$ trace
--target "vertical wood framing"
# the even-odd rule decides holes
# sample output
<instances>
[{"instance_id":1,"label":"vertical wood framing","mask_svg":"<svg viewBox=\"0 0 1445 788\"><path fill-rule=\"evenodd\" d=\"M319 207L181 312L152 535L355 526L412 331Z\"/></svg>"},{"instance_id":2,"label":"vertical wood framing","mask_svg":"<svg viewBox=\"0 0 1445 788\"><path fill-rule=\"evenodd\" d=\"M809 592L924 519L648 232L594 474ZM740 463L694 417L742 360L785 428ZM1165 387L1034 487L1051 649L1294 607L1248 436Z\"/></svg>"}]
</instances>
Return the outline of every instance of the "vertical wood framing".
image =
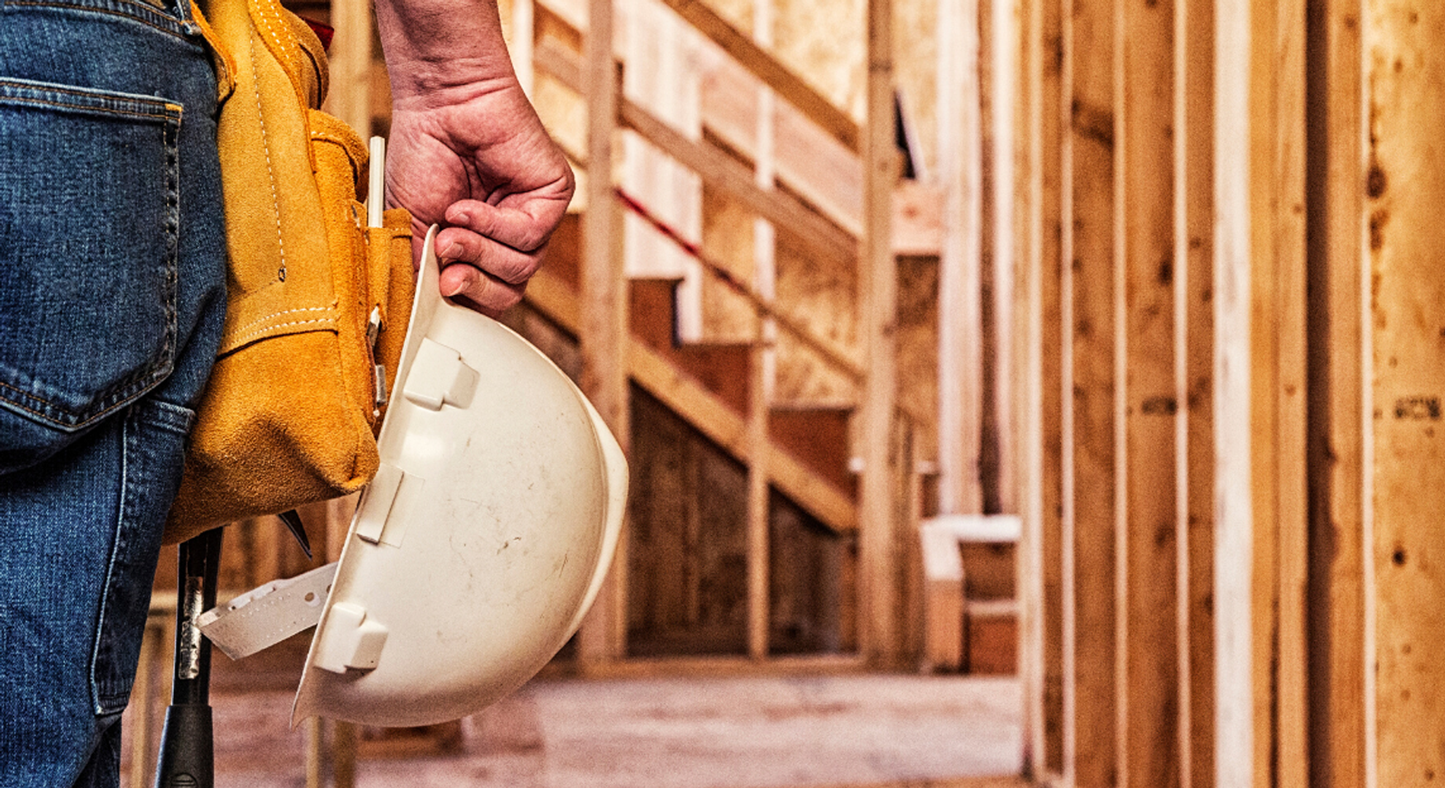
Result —
<instances>
[{"instance_id":1,"label":"vertical wood framing","mask_svg":"<svg viewBox=\"0 0 1445 788\"><path fill-rule=\"evenodd\" d=\"M613 8L611 0L589 0L589 29L585 44L585 91L588 104L588 148L587 211L583 218L580 351L582 358L581 387L626 451L630 434L626 350L627 328L627 286L618 249L620 222L612 192L613 136L616 124L618 88L612 55ZM599 597L583 623L579 635L579 658L584 664L617 658L624 652L625 606L620 592L625 586L619 575L626 567L624 538Z\"/></svg>"},{"instance_id":2,"label":"vertical wood framing","mask_svg":"<svg viewBox=\"0 0 1445 788\"><path fill-rule=\"evenodd\" d=\"M899 585L895 576L898 558L894 501L897 497L890 455L897 381L893 339L896 320L897 280L889 233L892 191L896 180L898 162L893 139L893 96L891 82L891 1L869 0L867 16L867 124L864 143L865 230L860 281L864 282L861 313L867 350L868 370L862 407L862 454L864 459L859 506L861 583L860 626L861 652L870 663L889 666L896 661L899 638Z\"/></svg>"},{"instance_id":3,"label":"vertical wood framing","mask_svg":"<svg viewBox=\"0 0 1445 788\"><path fill-rule=\"evenodd\" d=\"M1311 298L1308 332L1308 387L1310 491L1309 573L1310 783L1344 788L1365 785L1364 630L1363 545L1365 522L1363 400L1367 359L1363 347L1363 174L1360 0L1310 0L1307 16L1307 117L1308 269Z\"/></svg>"},{"instance_id":4,"label":"vertical wood framing","mask_svg":"<svg viewBox=\"0 0 1445 788\"><path fill-rule=\"evenodd\" d=\"M1060 534L1061 443L1060 394L1060 178L1060 2L1056 0L1027 0L1021 10L1018 126L1019 194L1016 235L1021 240L1017 257L1017 401L1019 510L1024 524L1019 550L1021 676L1025 695L1025 775L1039 779L1062 774L1062 655L1063 651Z\"/></svg>"},{"instance_id":5,"label":"vertical wood framing","mask_svg":"<svg viewBox=\"0 0 1445 788\"><path fill-rule=\"evenodd\" d=\"M979 0L941 0L938 4L939 56L937 109L939 174L945 190L944 218L939 267L938 383L939 507L941 514L982 512L980 457L982 442L982 314L981 289L983 193L982 175L981 88L979 77Z\"/></svg>"},{"instance_id":6,"label":"vertical wood framing","mask_svg":"<svg viewBox=\"0 0 1445 788\"><path fill-rule=\"evenodd\" d=\"M1038 512L1043 566L1041 574L1043 597L1041 624L1044 638L1042 720L1045 742L1041 752L1043 766L1049 773L1063 773L1063 685L1064 681L1063 644L1064 587L1062 574L1064 477L1063 468L1064 441L1063 414L1065 402L1063 346L1067 330L1063 317L1063 270L1067 263L1063 248L1062 142L1067 129L1062 86L1062 0L1037 0L1040 10L1036 37L1040 44L1039 108L1041 119L1037 140L1038 232L1040 334L1039 426L1042 442Z\"/></svg>"},{"instance_id":7,"label":"vertical wood framing","mask_svg":"<svg viewBox=\"0 0 1445 788\"><path fill-rule=\"evenodd\" d=\"M525 94L531 99L534 95L535 70L534 61L536 26L535 0L512 0L510 23L511 34L508 46L514 70Z\"/></svg>"},{"instance_id":8,"label":"vertical wood framing","mask_svg":"<svg viewBox=\"0 0 1445 788\"><path fill-rule=\"evenodd\" d=\"M1178 630L1176 618L1161 613L1177 610L1178 476L1176 423L1179 409L1175 371L1175 280L1184 261L1175 258L1174 143L1174 1L1160 0L1152 3L1123 3L1120 37L1116 160L1120 167L1122 237L1116 253L1122 255L1121 317L1116 324L1118 368L1114 385L1124 407L1124 442L1119 470L1124 488L1118 545L1120 661L1122 785L1167 788L1179 785Z\"/></svg>"},{"instance_id":9,"label":"vertical wood framing","mask_svg":"<svg viewBox=\"0 0 1445 788\"><path fill-rule=\"evenodd\" d=\"M1027 523L1026 677L1029 767L1034 777L1049 777L1056 745L1064 785L1372 786L1426 784L1445 774L1439 743L1445 726L1445 669L1433 650L1445 582L1435 565L1445 543L1434 523L1445 517L1444 438L1445 270L1437 258L1445 240L1436 128L1420 120L1445 114L1444 10L1412 0L1031 0L1026 5L1021 119L1033 138L1021 150L1027 211L1018 216L1024 366L1016 394L1024 422L1022 504ZM1061 100L1050 101L1049 13L1064 6ZM1059 173L1060 270L1050 271L1051 172ZM1061 726L1050 725L1048 678L1055 646L1062 675ZM1053 166L1049 119L1054 112L1070 123ZM1049 498L1056 472L1061 492L1058 533L1051 531ZM1049 616L1055 564L1062 597L1057 635ZM1048 398L1050 389L1064 394L1055 433ZM1055 357L1049 337L1056 326L1068 332Z\"/></svg>"},{"instance_id":10,"label":"vertical wood framing","mask_svg":"<svg viewBox=\"0 0 1445 788\"><path fill-rule=\"evenodd\" d=\"M1445 392L1445 271L1440 250L1445 247L1445 223L1440 222L1440 206L1445 203L1445 177L1440 170L1438 126L1420 121L1445 114L1445 56L1440 33L1445 22L1445 7L1438 3L1371 0L1367 19L1365 60L1369 95L1367 167L1364 186L1370 277L1374 460L1368 482L1373 500L1373 538L1366 532L1366 573L1373 569L1375 586L1365 585L1377 605L1374 627L1378 662L1377 687L1365 697L1366 708L1377 707L1377 732L1368 746L1377 747L1377 765L1366 773L1379 786L1425 785L1445 777L1445 670L1440 633L1445 630L1445 567L1439 561L1445 550L1445 432L1440 409Z\"/></svg>"},{"instance_id":11,"label":"vertical wood framing","mask_svg":"<svg viewBox=\"0 0 1445 788\"><path fill-rule=\"evenodd\" d=\"M1306 359L1305 206L1304 170L1305 146L1304 0L1252 0L1245 19L1233 19L1219 29L1251 29L1249 81L1249 190L1251 270L1251 459L1254 520L1251 637L1252 744L1250 753L1218 751L1222 770L1238 769L1248 755L1254 786L1307 785L1306 627L1307 490L1305 380Z\"/></svg>"},{"instance_id":12,"label":"vertical wood framing","mask_svg":"<svg viewBox=\"0 0 1445 788\"><path fill-rule=\"evenodd\" d=\"M1262 177L1270 177L1275 190L1273 206L1256 214L1271 227L1262 242L1272 239L1277 312L1275 369L1278 378L1272 384L1276 456L1256 464L1257 473L1274 470L1276 487L1272 516L1277 556L1278 610L1274 723L1267 729L1276 731L1277 785L1306 784L1308 767L1307 718L1307 631L1306 627L1309 517L1306 382L1307 375L1305 133L1305 0L1281 0L1264 6L1265 13L1277 14L1274 58L1255 57L1274 66L1268 78L1275 84L1274 167L1251 178L1256 185ZM1256 334L1265 328L1255 325Z\"/></svg>"},{"instance_id":13,"label":"vertical wood framing","mask_svg":"<svg viewBox=\"0 0 1445 788\"><path fill-rule=\"evenodd\" d=\"M1112 785L1118 777L1116 682L1115 580L1117 575L1115 541L1117 507L1115 337L1116 312L1114 287L1116 190L1115 17L1113 3L1074 4L1065 34L1066 88L1070 95L1069 191L1065 225L1070 235L1071 256L1066 297L1071 303L1069 384L1065 388L1072 393L1070 430L1071 500L1067 502L1065 555L1066 603L1065 640L1072 657L1066 691L1065 775L1083 787Z\"/></svg>"},{"instance_id":14,"label":"vertical wood framing","mask_svg":"<svg viewBox=\"0 0 1445 788\"><path fill-rule=\"evenodd\" d=\"M1210 0L1176 0L1175 15L1175 221L1174 256L1178 273L1175 281L1176 397L1181 410L1177 426L1178 455L1177 568L1179 624L1178 651L1180 679L1179 728L1181 785L1191 788L1211 788L1214 784L1213 554L1214 522L1213 318L1213 189L1214 3Z\"/></svg>"},{"instance_id":15,"label":"vertical wood framing","mask_svg":"<svg viewBox=\"0 0 1445 788\"><path fill-rule=\"evenodd\" d=\"M1020 0L989 0L991 11L986 15L990 82L987 90L990 107L991 185L988 204L992 206L992 227L989 233L991 246L994 340L995 392L988 409L993 418L996 443L994 460L999 512L1017 513L1018 426L1014 417L1014 392L1011 386L1015 376L1016 350L1015 283L1017 235L1014 231L1017 151L1015 140L1017 132L1015 107L1020 98L1016 91L1019 52L1018 17L1021 6Z\"/></svg>"},{"instance_id":16,"label":"vertical wood framing","mask_svg":"<svg viewBox=\"0 0 1445 788\"><path fill-rule=\"evenodd\" d=\"M1214 242L1215 353L1213 402L1216 421L1215 539L1216 667L1217 774L1220 786L1246 786L1252 781L1252 742L1257 734L1252 724L1251 597L1253 530L1251 473L1250 366L1250 169L1247 125L1227 120L1249 113L1250 11L1248 0L1229 0L1218 5L1214 139L1217 159L1214 188L1217 218Z\"/></svg>"},{"instance_id":17,"label":"vertical wood framing","mask_svg":"<svg viewBox=\"0 0 1445 788\"><path fill-rule=\"evenodd\" d=\"M763 659L769 654L771 552L769 523L770 501L769 471L767 463L769 440L768 427L776 361L776 321L760 313L757 317L754 341L750 354L750 395L747 427L749 447L748 486L748 524L749 652L752 659ZM764 84L757 89L757 142L754 154L755 184L761 189L772 190L775 178L774 146L775 96ZM754 287L765 305L771 306L775 293L775 233L773 225L760 216L753 221ZM754 4L753 36L758 45L766 47L772 44L772 0L756 0Z\"/></svg>"},{"instance_id":18,"label":"vertical wood framing","mask_svg":"<svg viewBox=\"0 0 1445 788\"><path fill-rule=\"evenodd\" d=\"M370 138L372 126L371 81L373 30L371 4L366 0L332 0L330 23L335 30L330 59L330 87L328 91L328 105L332 114L348 123L363 139Z\"/></svg>"},{"instance_id":19,"label":"vertical wood framing","mask_svg":"<svg viewBox=\"0 0 1445 788\"><path fill-rule=\"evenodd\" d=\"M1279 196L1288 190L1279 180L1275 129L1286 123L1279 97L1297 89L1287 73L1277 74L1274 53L1280 33L1276 28L1279 16L1266 7L1274 3L1255 2L1234 11L1244 18L1222 18L1237 29L1243 21L1251 31L1249 74L1241 68L1221 68L1221 79L1247 80L1250 116L1248 160L1225 157L1227 164L1246 164L1250 185L1249 214L1252 304L1250 350L1253 357L1250 407L1252 494L1254 514L1250 642L1251 681L1224 700L1224 709L1238 709L1249 702L1250 729L1256 732L1245 753L1236 736L1226 733L1220 743L1219 757L1234 784L1250 779L1255 786L1274 786L1277 772L1275 741L1284 739L1284 731L1264 736L1280 720L1277 665L1281 634L1280 558L1282 554L1280 505L1281 467L1275 458L1283 427L1276 404L1279 395L1281 332L1285 318L1278 306L1282 296L1274 218ZM1249 696L1238 697L1247 688Z\"/></svg>"}]
</instances>

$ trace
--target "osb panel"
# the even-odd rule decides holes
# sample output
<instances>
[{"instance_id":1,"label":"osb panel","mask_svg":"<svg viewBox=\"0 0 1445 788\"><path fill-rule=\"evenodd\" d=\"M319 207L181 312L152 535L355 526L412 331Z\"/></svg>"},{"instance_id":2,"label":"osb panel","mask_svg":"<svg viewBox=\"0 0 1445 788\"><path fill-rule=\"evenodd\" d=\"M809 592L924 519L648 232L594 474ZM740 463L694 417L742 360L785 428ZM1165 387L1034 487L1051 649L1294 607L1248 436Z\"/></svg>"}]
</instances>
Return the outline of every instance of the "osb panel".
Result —
<instances>
[{"instance_id":1,"label":"osb panel","mask_svg":"<svg viewBox=\"0 0 1445 788\"><path fill-rule=\"evenodd\" d=\"M849 559L849 547L856 539L856 534L840 535L823 526L786 498L775 493L771 496L769 553L770 573L770 649L772 653L835 653L844 649L841 611L852 606L843 602L843 596L854 592L843 585L843 563Z\"/></svg>"},{"instance_id":2,"label":"osb panel","mask_svg":"<svg viewBox=\"0 0 1445 788\"><path fill-rule=\"evenodd\" d=\"M893 49L894 83L903 97L905 118L914 131L920 161L915 165L925 173L933 172L937 163L937 114L938 24L937 3L923 0L901 0L893 3Z\"/></svg>"},{"instance_id":3,"label":"osb panel","mask_svg":"<svg viewBox=\"0 0 1445 788\"><path fill-rule=\"evenodd\" d=\"M570 157L578 155L586 150L586 126L587 112L586 103L581 95L572 91L540 70L535 77L533 92L533 103L544 125L552 136ZM577 194L585 194L585 190L578 187ZM574 197L574 209L578 205Z\"/></svg>"},{"instance_id":4,"label":"osb panel","mask_svg":"<svg viewBox=\"0 0 1445 788\"><path fill-rule=\"evenodd\" d=\"M725 267L737 281L748 283L755 291L754 242L754 215L718 189L703 187L703 249L709 260ZM705 271L703 275L703 338L709 342L751 342L757 332L754 308L746 299Z\"/></svg>"},{"instance_id":5,"label":"osb panel","mask_svg":"<svg viewBox=\"0 0 1445 788\"><path fill-rule=\"evenodd\" d=\"M777 346L779 350L773 405L785 407L837 407L857 404L861 390L848 376L815 351L799 342L787 333L780 331Z\"/></svg>"},{"instance_id":6,"label":"osb panel","mask_svg":"<svg viewBox=\"0 0 1445 788\"><path fill-rule=\"evenodd\" d=\"M754 12L756 5L756 0L707 0L707 5L742 32L749 34L753 33Z\"/></svg>"},{"instance_id":7,"label":"osb panel","mask_svg":"<svg viewBox=\"0 0 1445 788\"><path fill-rule=\"evenodd\" d=\"M744 507L746 483L743 469L650 397L634 389L628 558L629 562L628 614L629 652L635 656L666 654L742 653L746 652L746 540Z\"/></svg>"},{"instance_id":8,"label":"osb panel","mask_svg":"<svg viewBox=\"0 0 1445 788\"><path fill-rule=\"evenodd\" d=\"M899 406L915 420L915 436L924 442L918 449L922 457L933 457L937 454L938 370L938 257L903 257L898 260L897 370Z\"/></svg>"},{"instance_id":9,"label":"osb panel","mask_svg":"<svg viewBox=\"0 0 1445 788\"><path fill-rule=\"evenodd\" d=\"M844 348L857 348L856 272L842 263L820 259L783 228L779 228L777 244L777 301L787 307L788 314L814 334ZM779 331L779 367L774 400L780 403L851 403L856 401L856 388L847 375L816 353L804 347L786 332Z\"/></svg>"},{"instance_id":10,"label":"osb panel","mask_svg":"<svg viewBox=\"0 0 1445 788\"><path fill-rule=\"evenodd\" d=\"M807 81L824 96L856 118L864 116L865 40L865 1L825 2L815 0L779 0L775 5L775 53L781 62Z\"/></svg>"}]
</instances>

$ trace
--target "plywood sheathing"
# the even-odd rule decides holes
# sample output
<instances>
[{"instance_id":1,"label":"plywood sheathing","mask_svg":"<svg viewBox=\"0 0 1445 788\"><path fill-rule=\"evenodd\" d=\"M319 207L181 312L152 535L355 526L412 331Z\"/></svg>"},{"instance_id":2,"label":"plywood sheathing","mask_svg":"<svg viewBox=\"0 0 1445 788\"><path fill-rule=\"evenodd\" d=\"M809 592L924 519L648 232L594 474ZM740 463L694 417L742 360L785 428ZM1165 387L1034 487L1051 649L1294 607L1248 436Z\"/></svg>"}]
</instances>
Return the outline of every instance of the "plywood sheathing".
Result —
<instances>
[{"instance_id":1,"label":"plywood sheathing","mask_svg":"<svg viewBox=\"0 0 1445 788\"><path fill-rule=\"evenodd\" d=\"M754 214L723 191L703 185L703 216L702 248L709 258L726 267L739 281L754 282ZM726 286L712 286L703 288L703 334L709 342L751 343L757 334L757 312L750 301Z\"/></svg>"},{"instance_id":2,"label":"plywood sheathing","mask_svg":"<svg viewBox=\"0 0 1445 788\"><path fill-rule=\"evenodd\" d=\"M857 348L859 343L856 305L857 271L852 267L824 259L787 228L778 228L776 260L778 302L789 305L790 312L797 315L812 332L843 348ZM857 388L842 371L818 358L785 332L779 332L780 355L774 402L780 405L791 403L857 403Z\"/></svg>"},{"instance_id":3,"label":"plywood sheathing","mask_svg":"<svg viewBox=\"0 0 1445 788\"><path fill-rule=\"evenodd\" d=\"M1372 338L1374 466L1372 471L1374 530L1365 559L1374 574L1377 609L1373 621L1378 667L1376 692L1365 702L1377 704L1378 785L1421 785L1445 777L1445 662L1440 655L1441 632L1445 632L1445 533L1445 429L1441 404L1445 394L1445 231L1439 212L1445 193L1438 128L1421 120L1445 116L1445 51L1441 45L1445 8L1438 3L1379 0L1369 3L1365 60L1369 96L1367 165L1365 187L1370 275L1369 327Z\"/></svg>"},{"instance_id":4,"label":"plywood sheathing","mask_svg":"<svg viewBox=\"0 0 1445 788\"><path fill-rule=\"evenodd\" d=\"M938 366L938 258L934 256L903 256L898 258L898 308L896 333L898 376L898 407L914 419L918 456L932 458L937 456Z\"/></svg>"},{"instance_id":5,"label":"plywood sheathing","mask_svg":"<svg viewBox=\"0 0 1445 788\"><path fill-rule=\"evenodd\" d=\"M633 398L635 432L633 485L630 494L632 571L629 592L629 656L746 654L749 650L747 564L749 552L745 512L746 469L651 397L636 391ZM851 563L854 535L831 532L783 497L774 493L770 502L768 639L771 653L831 653L853 647L850 613L854 610Z\"/></svg>"}]
</instances>

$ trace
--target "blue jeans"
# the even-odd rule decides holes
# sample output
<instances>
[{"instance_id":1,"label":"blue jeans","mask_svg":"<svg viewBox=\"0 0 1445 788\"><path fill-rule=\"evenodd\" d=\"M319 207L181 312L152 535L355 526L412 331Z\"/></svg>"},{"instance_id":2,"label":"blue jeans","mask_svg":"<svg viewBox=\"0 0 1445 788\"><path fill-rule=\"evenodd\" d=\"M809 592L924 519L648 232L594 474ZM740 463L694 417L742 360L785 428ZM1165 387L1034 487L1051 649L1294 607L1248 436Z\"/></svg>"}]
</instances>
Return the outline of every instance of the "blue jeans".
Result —
<instances>
[{"instance_id":1,"label":"blue jeans","mask_svg":"<svg viewBox=\"0 0 1445 788\"><path fill-rule=\"evenodd\" d=\"M121 715L133 682L163 524L182 471L184 444L217 347L224 312L225 252L215 134L216 82L209 51L182 0L0 0L0 786L117 785Z\"/></svg>"}]
</instances>

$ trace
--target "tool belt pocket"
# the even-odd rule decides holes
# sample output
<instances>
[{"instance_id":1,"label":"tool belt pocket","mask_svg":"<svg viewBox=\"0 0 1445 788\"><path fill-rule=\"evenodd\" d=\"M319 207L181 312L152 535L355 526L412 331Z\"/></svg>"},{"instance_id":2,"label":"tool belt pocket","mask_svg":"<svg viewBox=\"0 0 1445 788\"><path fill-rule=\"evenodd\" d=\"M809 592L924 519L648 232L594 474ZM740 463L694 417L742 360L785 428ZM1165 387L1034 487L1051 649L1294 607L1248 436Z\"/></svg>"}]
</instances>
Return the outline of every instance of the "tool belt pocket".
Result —
<instances>
[{"instance_id":1,"label":"tool belt pocket","mask_svg":"<svg viewBox=\"0 0 1445 788\"><path fill-rule=\"evenodd\" d=\"M375 438L399 359L413 293L409 214L388 210L380 227L368 227L359 189L368 166L368 148L346 123L317 109L326 91L326 54L311 29L272 0L212 0L207 7L212 43L229 76L230 95L221 107L218 131L228 244L228 310L222 342L187 454L185 474L167 525L166 542L175 542L235 520L275 513L354 492L370 481L379 466Z\"/></svg>"}]
</instances>

